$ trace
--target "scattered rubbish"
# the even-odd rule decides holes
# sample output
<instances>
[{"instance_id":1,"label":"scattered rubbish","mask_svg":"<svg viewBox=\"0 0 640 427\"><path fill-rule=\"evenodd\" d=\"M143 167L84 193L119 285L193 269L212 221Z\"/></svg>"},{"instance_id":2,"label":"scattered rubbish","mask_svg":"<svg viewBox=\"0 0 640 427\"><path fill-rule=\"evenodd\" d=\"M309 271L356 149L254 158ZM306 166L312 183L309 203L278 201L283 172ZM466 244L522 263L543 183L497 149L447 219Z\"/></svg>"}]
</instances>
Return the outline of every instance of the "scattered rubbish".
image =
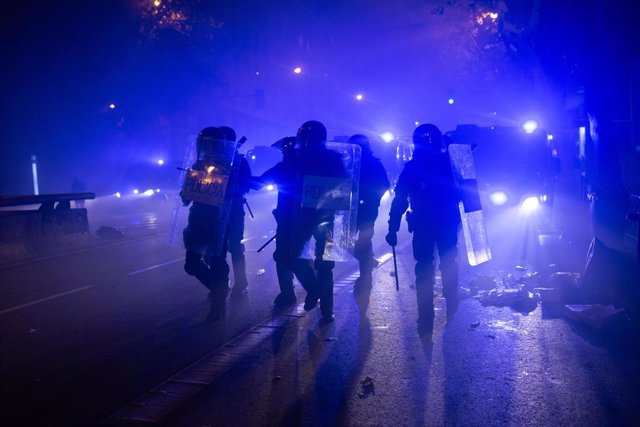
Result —
<instances>
[{"instance_id":1,"label":"scattered rubbish","mask_svg":"<svg viewBox=\"0 0 640 427\"><path fill-rule=\"evenodd\" d=\"M499 330L513 332L518 332L518 328L515 326L515 322L512 320L502 320L497 319L486 322L487 327L493 330Z\"/></svg>"},{"instance_id":2,"label":"scattered rubbish","mask_svg":"<svg viewBox=\"0 0 640 427\"><path fill-rule=\"evenodd\" d=\"M534 310L537 306L537 302L532 292L519 288L512 288L496 287L483 295L481 302L486 306L488 305L500 307L504 307L508 306L523 313L528 313Z\"/></svg>"},{"instance_id":3,"label":"scattered rubbish","mask_svg":"<svg viewBox=\"0 0 640 427\"><path fill-rule=\"evenodd\" d=\"M526 271L527 269L527 267L521 265L517 265L513 268L516 270L521 271Z\"/></svg>"},{"instance_id":4,"label":"scattered rubbish","mask_svg":"<svg viewBox=\"0 0 640 427\"><path fill-rule=\"evenodd\" d=\"M539 295L541 302L544 306L550 306L557 305L563 302L563 297L561 289L547 287L537 287L533 289L534 294Z\"/></svg>"},{"instance_id":5,"label":"scattered rubbish","mask_svg":"<svg viewBox=\"0 0 640 427\"><path fill-rule=\"evenodd\" d=\"M326 342L334 341L337 339L334 337L327 337L322 340Z\"/></svg>"},{"instance_id":6,"label":"scattered rubbish","mask_svg":"<svg viewBox=\"0 0 640 427\"><path fill-rule=\"evenodd\" d=\"M470 326L470 328L474 329L478 327L479 327L480 323L480 321L477 321L473 323Z\"/></svg>"},{"instance_id":7,"label":"scattered rubbish","mask_svg":"<svg viewBox=\"0 0 640 427\"><path fill-rule=\"evenodd\" d=\"M547 286L556 289L559 293L559 297L563 300L565 304L569 303L570 304L582 302L582 278L580 273L568 272L555 272L549 278Z\"/></svg>"},{"instance_id":8,"label":"scattered rubbish","mask_svg":"<svg viewBox=\"0 0 640 427\"><path fill-rule=\"evenodd\" d=\"M471 292L470 288L459 286L457 292L457 296L458 300L462 300L470 297L471 296Z\"/></svg>"},{"instance_id":9,"label":"scattered rubbish","mask_svg":"<svg viewBox=\"0 0 640 427\"><path fill-rule=\"evenodd\" d=\"M395 277L396 276L395 271L392 271L389 273L391 277Z\"/></svg>"},{"instance_id":10,"label":"scattered rubbish","mask_svg":"<svg viewBox=\"0 0 640 427\"><path fill-rule=\"evenodd\" d=\"M107 226L101 226L96 232L96 233L100 238L107 239L117 239L124 238L125 236L123 232L113 227Z\"/></svg>"},{"instance_id":11,"label":"scattered rubbish","mask_svg":"<svg viewBox=\"0 0 640 427\"><path fill-rule=\"evenodd\" d=\"M475 275L477 276L465 285L470 289L471 296L477 294L479 290L485 290L493 288L497 285L496 281L492 277L485 275Z\"/></svg>"},{"instance_id":12,"label":"scattered rubbish","mask_svg":"<svg viewBox=\"0 0 640 427\"><path fill-rule=\"evenodd\" d=\"M521 279L522 283L529 286L533 286L542 284L542 279L541 275L537 272L527 272Z\"/></svg>"},{"instance_id":13,"label":"scattered rubbish","mask_svg":"<svg viewBox=\"0 0 640 427\"><path fill-rule=\"evenodd\" d=\"M39 329L37 329L31 328L26 331L27 334L33 334L39 331Z\"/></svg>"},{"instance_id":14,"label":"scattered rubbish","mask_svg":"<svg viewBox=\"0 0 640 427\"><path fill-rule=\"evenodd\" d=\"M368 398L370 396L375 395L374 380L374 379L366 375L365 379L360 382L361 386L361 390L358 394L359 398L364 399Z\"/></svg>"},{"instance_id":15,"label":"scattered rubbish","mask_svg":"<svg viewBox=\"0 0 640 427\"><path fill-rule=\"evenodd\" d=\"M280 381L282 378L282 376L278 375L276 375L273 379L273 381Z\"/></svg>"},{"instance_id":16,"label":"scattered rubbish","mask_svg":"<svg viewBox=\"0 0 640 427\"><path fill-rule=\"evenodd\" d=\"M496 335L492 333L490 333L485 336L492 339L496 339Z\"/></svg>"},{"instance_id":17,"label":"scattered rubbish","mask_svg":"<svg viewBox=\"0 0 640 427\"><path fill-rule=\"evenodd\" d=\"M257 275L264 275L266 271L264 268L262 268L257 271Z\"/></svg>"},{"instance_id":18,"label":"scattered rubbish","mask_svg":"<svg viewBox=\"0 0 640 427\"><path fill-rule=\"evenodd\" d=\"M600 304L573 304L573 305L564 305L564 313L567 318L584 323L598 330L603 330L617 321L621 320L624 315L625 310L621 308L617 309L614 306L610 305L605 306Z\"/></svg>"}]
</instances>

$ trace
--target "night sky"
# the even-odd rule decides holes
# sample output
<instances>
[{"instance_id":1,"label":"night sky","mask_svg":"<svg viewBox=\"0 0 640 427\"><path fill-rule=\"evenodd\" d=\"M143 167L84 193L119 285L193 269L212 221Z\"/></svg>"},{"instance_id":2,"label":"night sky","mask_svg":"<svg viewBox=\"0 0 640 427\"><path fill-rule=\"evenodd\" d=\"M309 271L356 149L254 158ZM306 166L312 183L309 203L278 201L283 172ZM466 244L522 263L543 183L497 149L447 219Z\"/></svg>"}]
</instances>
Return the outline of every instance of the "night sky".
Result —
<instances>
[{"instance_id":1,"label":"night sky","mask_svg":"<svg viewBox=\"0 0 640 427\"><path fill-rule=\"evenodd\" d=\"M99 195L113 192L134 174L164 181L173 174L172 165L180 164L188 138L207 126L229 124L248 139L247 148L269 144L285 135L292 135L304 120L315 119L326 123L330 137L361 132L374 136L386 130L407 138L417 122L434 122L446 132L459 124L514 125L533 117L550 129L571 126L566 101L597 76L584 70L594 65L592 46L619 48L608 57L626 58L624 39L632 45L632 24L619 30L618 39L601 41L582 24L597 15L603 22L593 24L605 28L619 22L620 9L610 9L612 17L603 16L598 2L580 2L518 1L302 1L254 2L96 0L88 1L9 1L3 3L2 43L3 53L1 104L0 195L32 193L30 155L37 155L41 193L68 192L75 175ZM163 171L155 162L161 158L167 162ZM303 68L299 75L292 71L297 65Z\"/></svg>"}]
</instances>

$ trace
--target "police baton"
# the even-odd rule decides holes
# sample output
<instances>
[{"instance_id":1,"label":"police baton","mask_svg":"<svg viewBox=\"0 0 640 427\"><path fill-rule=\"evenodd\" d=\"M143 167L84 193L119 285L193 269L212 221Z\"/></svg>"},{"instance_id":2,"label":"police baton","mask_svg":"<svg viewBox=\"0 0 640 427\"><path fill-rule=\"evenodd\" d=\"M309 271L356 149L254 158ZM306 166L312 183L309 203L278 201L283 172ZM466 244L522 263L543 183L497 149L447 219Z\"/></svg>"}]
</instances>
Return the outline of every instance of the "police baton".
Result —
<instances>
[{"instance_id":1,"label":"police baton","mask_svg":"<svg viewBox=\"0 0 640 427\"><path fill-rule=\"evenodd\" d=\"M243 198L243 202L246 206L252 219L254 219L254 216L250 207L248 203L246 198Z\"/></svg>"},{"instance_id":2,"label":"police baton","mask_svg":"<svg viewBox=\"0 0 640 427\"><path fill-rule=\"evenodd\" d=\"M258 253L260 252L276 238L276 237L275 233L269 240L260 247L257 251Z\"/></svg>"},{"instance_id":3,"label":"police baton","mask_svg":"<svg viewBox=\"0 0 640 427\"><path fill-rule=\"evenodd\" d=\"M395 278L396 286L396 290L399 291L399 283L398 274L397 261L395 249L395 246L391 246L392 248L393 259Z\"/></svg>"}]
</instances>

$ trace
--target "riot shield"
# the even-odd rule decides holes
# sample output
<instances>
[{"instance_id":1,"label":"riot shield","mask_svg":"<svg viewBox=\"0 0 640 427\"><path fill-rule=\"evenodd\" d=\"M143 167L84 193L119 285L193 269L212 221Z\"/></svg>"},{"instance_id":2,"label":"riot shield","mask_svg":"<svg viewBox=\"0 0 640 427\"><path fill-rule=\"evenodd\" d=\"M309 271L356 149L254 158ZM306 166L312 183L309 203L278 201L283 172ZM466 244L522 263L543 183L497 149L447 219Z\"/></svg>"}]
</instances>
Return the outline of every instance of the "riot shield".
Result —
<instances>
[{"instance_id":1,"label":"riot shield","mask_svg":"<svg viewBox=\"0 0 640 427\"><path fill-rule=\"evenodd\" d=\"M293 255L301 258L343 262L348 260L355 242L360 167L361 149L358 145L332 142L328 142L325 146L328 154L304 158L305 154L303 153L301 176L302 182L302 189L299 208L294 220L298 231L293 236L303 239L302 252ZM294 243L293 248L300 247Z\"/></svg>"},{"instance_id":2,"label":"riot shield","mask_svg":"<svg viewBox=\"0 0 640 427\"><path fill-rule=\"evenodd\" d=\"M237 143L232 141L218 140L206 147L198 147L195 138L191 137L187 146L179 179L180 193L176 196L169 229L168 242L171 246L178 247L210 257L219 256L223 251L225 234L231 210L232 199L227 197L227 193L237 180L239 165L235 160Z\"/></svg>"},{"instance_id":3,"label":"riot shield","mask_svg":"<svg viewBox=\"0 0 640 427\"><path fill-rule=\"evenodd\" d=\"M478 189L475 166L470 145L462 144L449 144L448 149L454 177L460 190L461 198L459 206L468 262L472 267L481 264L491 259L491 253L486 231Z\"/></svg>"}]
</instances>

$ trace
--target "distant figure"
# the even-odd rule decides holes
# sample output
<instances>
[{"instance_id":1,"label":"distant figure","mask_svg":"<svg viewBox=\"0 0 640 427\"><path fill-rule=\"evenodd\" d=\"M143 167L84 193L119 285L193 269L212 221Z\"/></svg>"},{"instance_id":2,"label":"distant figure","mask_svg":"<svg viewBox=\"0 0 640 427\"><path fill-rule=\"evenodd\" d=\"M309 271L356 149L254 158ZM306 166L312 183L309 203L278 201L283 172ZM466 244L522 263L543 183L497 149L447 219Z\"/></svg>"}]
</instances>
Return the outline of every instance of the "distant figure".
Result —
<instances>
[{"instance_id":1,"label":"distant figure","mask_svg":"<svg viewBox=\"0 0 640 427\"><path fill-rule=\"evenodd\" d=\"M275 242L276 248L273 254L274 258L280 291L273 302L276 309L294 305L297 301L294 289L293 280L295 271L301 283L305 289L311 286L316 286L316 280L312 265L311 260L292 258L289 250L291 243L293 227L292 220L294 209L291 185L295 182L296 174L295 170L297 157L296 150L296 137L287 137L271 145L281 150L282 154L282 160L262 174L257 180L256 188L261 188L268 184L276 184L278 189L277 205L273 212L277 225Z\"/></svg>"},{"instance_id":2,"label":"distant figure","mask_svg":"<svg viewBox=\"0 0 640 427\"><path fill-rule=\"evenodd\" d=\"M208 289L211 308L208 319L215 321L225 317L226 301L229 290L229 268L226 258L229 242L229 223L230 211L237 195L242 192L242 182L249 182L250 175L246 176L240 163L239 171L233 171L239 165L231 166L235 148L229 149L229 143L220 129L215 127L207 127L200 132L197 139L197 159L190 170L202 173L217 170L220 175L226 175L228 179L224 200L221 205L208 203L201 201L193 202L182 193L183 204L187 206L191 204L187 226L182 233L186 251L184 270L190 275L194 276Z\"/></svg>"},{"instance_id":3,"label":"distant figure","mask_svg":"<svg viewBox=\"0 0 640 427\"><path fill-rule=\"evenodd\" d=\"M418 327L421 332L432 332L434 317L433 289L435 280L434 247L438 250L444 295L446 300L447 317L451 318L457 310L458 304L457 294L458 278L457 251L457 233L460 220L458 208L459 195L452 171L449 156L440 130L434 124L423 124L416 128L413 135L414 151L412 160L407 163L399 176L390 212L389 231L385 240L392 246L397 245L397 236L402 216L410 205L412 210L407 216L409 228L413 233L413 252L416 263L415 271L418 313Z\"/></svg>"},{"instance_id":4,"label":"distant figure","mask_svg":"<svg viewBox=\"0 0 640 427\"><path fill-rule=\"evenodd\" d=\"M71 187L71 193L81 193L86 192L86 188L83 182L76 176L73 181ZM85 203L84 199L74 200L75 208L81 209L84 208Z\"/></svg>"},{"instance_id":5,"label":"distant figure","mask_svg":"<svg viewBox=\"0 0 640 427\"><path fill-rule=\"evenodd\" d=\"M384 167L379 159L373 156L369 139L364 135L357 134L350 137L348 142L361 147L361 158L359 192L359 202L357 216L357 223L358 237L354 249L354 256L359 262L360 277L356 281L355 290L372 286L372 270L378 264L373 254L372 241L374 233L374 227L378 214L378 210L382 196L389 188L390 184Z\"/></svg>"},{"instance_id":6,"label":"distant figure","mask_svg":"<svg viewBox=\"0 0 640 427\"><path fill-rule=\"evenodd\" d=\"M233 190L233 200L229 222L229 245L228 250L231 255L234 278L234 284L231 293L232 298L240 297L248 294L248 281L246 271L245 247L242 241L244 237L244 230L245 214L244 205L246 201L244 195L250 191L250 183L248 179L251 175L250 167L245 157L236 152L235 161L239 162L239 174L240 178L237 185ZM236 141L236 133L231 127L225 126L219 127L227 141Z\"/></svg>"}]
</instances>

